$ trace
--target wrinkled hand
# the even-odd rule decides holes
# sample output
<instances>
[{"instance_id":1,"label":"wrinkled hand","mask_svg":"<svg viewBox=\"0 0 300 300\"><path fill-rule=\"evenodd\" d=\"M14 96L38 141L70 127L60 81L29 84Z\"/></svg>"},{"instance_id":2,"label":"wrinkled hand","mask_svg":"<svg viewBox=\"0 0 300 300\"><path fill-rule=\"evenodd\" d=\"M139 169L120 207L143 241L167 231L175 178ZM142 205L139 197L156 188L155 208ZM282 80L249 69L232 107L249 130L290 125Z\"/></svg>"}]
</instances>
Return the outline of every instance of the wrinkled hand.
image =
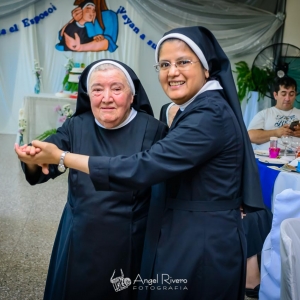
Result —
<instances>
[{"instance_id":1,"label":"wrinkled hand","mask_svg":"<svg viewBox=\"0 0 300 300\"><path fill-rule=\"evenodd\" d=\"M289 124L286 124L281 127L282 128L277 129L278 135L278 137L280 137L284 135L293 136L294 134L293 130L289 129Z\"/></svg>"},{"instance_id":2,"label":"wrinkled hand","mask_svg":"<svg viewBox=\"0 0 300 300\"><path fill-rule=\"evenodd\" d=\"M28 155L34 156L36 154L40 152L42 150L39 148L37 148L32 145L26 145L28 144L21 146L20 149Z\"/></svg>"},{"instance_id":3,"label":"wrinkled hand","mask_svg":"<svg viewBox=\"0 0 300 300\"><path fill-rule=\"evenodd\" d=\"M81 44L80 43L80 39L77 33L74 34L75 38L76 39L74 39L65 33L64 34L65 42L68 48L72 50L73 51L80 51Z\"/></svg>"},{"instance_id":4,"label":"wrinkled hand","mask_svg":"<svg viewBox=\"0 0 300 300\"><path fill-rule=\"evenodd\" d=\"M104 40L104 36L102 35L98 35L93 37L94 41L99 42L103 40Z\"/></svg>"},{"instance_id":5,"label":"wrinkled hand","mask_svg":"<svg viewBox=\"0 0 300 300\"><path fill-rule=\"evenodd\" d=\"M83 12L81 7L75 7L77 8L73 9L71 13L72 13L72 16L74 20L78 22L79 21L83 18Z\"/></svg>"},{"instance_id":6,"label":"wrinkled hand","mask_svg":"<svg viewBox=\"0 0 300 300\"><path fill-rule=\"evenodd\" d=\"M32 146L25 145L20 147L19 145L15 144L15 150L17 154L19 159L23 162L30 165L37 165L42 167L42 172L47 175L49 172L49 164L58 164L60 159L61 154L63 151L59 149L56 145L50 143L38 141L34 140L36 141L32 141Z\"/></svg>"}]
</instances>

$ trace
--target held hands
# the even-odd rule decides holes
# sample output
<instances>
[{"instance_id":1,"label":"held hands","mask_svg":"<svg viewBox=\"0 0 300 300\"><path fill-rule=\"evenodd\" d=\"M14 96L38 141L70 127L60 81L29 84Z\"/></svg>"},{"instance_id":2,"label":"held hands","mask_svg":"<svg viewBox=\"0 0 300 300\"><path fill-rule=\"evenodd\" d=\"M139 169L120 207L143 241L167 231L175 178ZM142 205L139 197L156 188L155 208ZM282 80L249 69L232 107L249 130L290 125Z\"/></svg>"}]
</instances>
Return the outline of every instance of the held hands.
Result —
<instances>
[{"instance_id":1,"label":"held hands","mask_svg":"<svg viewBox=\"0 0 300 300\"><path fill-rule=\"evenodd\" d=\"M15 144L15 151L17 154L19 159L27 165L31 166L31 169L33 169L32 166L35 165L42 167L42 171L46 176L49 172L49 164L58 164L60 159L61 154L63 151L59 149L56 145L50 143L38 141L32 141L32 146L25 145L20 147L18 144Z\"/></svg>"},{"instance_id":2,"label":"held hands","mask_svg":"<svg viewBox=\"0 0 300 300\"><path fill-rule=\"evenodd\" d=\"M99 42L103 40L104 40L104 36L102 35L98 35L93 37L94 41Z\"/></svg>"}]
</instances>

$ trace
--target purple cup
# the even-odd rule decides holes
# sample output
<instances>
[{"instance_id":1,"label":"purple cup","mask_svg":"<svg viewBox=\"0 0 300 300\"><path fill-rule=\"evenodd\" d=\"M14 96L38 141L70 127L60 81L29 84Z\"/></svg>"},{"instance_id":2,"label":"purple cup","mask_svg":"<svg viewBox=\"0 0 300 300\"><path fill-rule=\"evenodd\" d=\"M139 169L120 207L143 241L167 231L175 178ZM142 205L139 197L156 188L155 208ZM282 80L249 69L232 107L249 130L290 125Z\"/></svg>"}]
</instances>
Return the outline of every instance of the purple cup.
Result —
<instances>
[{"instance_id":1,"label":"purple cup","mask_svg":"<svg viewBox=\"0 0 300 300\"><path fill-rule=\"evenodd\" d=\"M272 158L277 158L280 152L280 148L271 148L270 146L269 151L269 157Z\"/></svg>"}]
</instances>

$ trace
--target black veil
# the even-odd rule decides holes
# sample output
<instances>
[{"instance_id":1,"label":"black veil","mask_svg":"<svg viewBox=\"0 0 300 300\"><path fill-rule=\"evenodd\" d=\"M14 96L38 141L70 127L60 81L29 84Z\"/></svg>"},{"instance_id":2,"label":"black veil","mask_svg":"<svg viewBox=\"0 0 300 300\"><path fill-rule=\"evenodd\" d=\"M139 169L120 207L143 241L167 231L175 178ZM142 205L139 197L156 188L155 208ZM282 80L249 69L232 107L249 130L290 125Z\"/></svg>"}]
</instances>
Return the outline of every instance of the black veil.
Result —
<instances>
[{"instance_id":1,"label":"black veil","mask_svg":"<svg viewBox=\"0 0 300 300\"><path fill-rule=\"evenodd\" d=\"M75 110L74 116L79 115L91 110L90 99L87 93L87 79L89 72L94 65L105 60L108 64L110 60L111 61L119 64L126 69L130 76L134 84L135 88L135 93L133 102L131 106L137 111L146 113L153 116L153 111L150 102L146 93L139 79L133 70L125 64L119 61L110 59L102 59L92 63L85 68L81 75L79 80L78 95L76 107L76 112Z\"/></svg>"},{"instance_id":2,"label":"black veil","mask_svg":"<svg viewBox=\"0 0 300 300\"><path fill-rule=\"evenodd\" d=\"M254 208L265 208L262 195L258 170L253 150L246 127L243 120L240 104L237 94L236 87L233 79L230 62L223 50L214 36L208 29L200 26L191 27L177 28L165 33L164 38L170 34L180 34L184 35L194 42L201 50L208 64L210 79L218 80L223 88L225 98L231 107L237 119L243 135L244 151L244 155L242 187L242 195L243 203L248 207L248 211L250 211ZM159 48L156 54L156 60L158 60Z\"/></svg>"}]
</instances>

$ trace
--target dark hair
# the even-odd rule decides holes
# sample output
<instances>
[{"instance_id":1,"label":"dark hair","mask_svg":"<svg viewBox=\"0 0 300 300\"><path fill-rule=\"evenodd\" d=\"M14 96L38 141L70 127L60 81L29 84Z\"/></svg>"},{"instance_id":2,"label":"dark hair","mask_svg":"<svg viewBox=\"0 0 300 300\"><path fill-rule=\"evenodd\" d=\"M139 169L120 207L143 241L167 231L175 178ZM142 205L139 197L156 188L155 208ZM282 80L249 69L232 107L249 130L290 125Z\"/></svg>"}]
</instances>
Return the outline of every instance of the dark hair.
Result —
<instances>
[{"instance_id":1,"label":"dark hair","mask_svg":"<svg viewBox=\"0 0 300 300\"><path fill-rule=\"evenodd\" d=\"M197 56L197 55L193 50L186 42L181 39L177 38L172 38L174 37L170 38L169 38L163 41L160 45L158 49L158 60L159 58L160 52L163 44L166 42L179 41L183 43ZM202 68L205 69L202 63L198 57L199 61L199 62Z\"/></svg>"},{"instance_id":2,"label":"dark hair","mask_svg":"<svg viewBox=\"0 0 300 300\"><path fill-rule=\"evenodd\" d=\"M184 43L185 42L178 38L169 38L165 40L160 44L158 51L158 60L159 58L160 52L163 44L167 41L169 42L169 41L173 42L171 41L180 41Z\"/></svg>"},{"instance_id":3,"label":"dark hair","mask_svg":"<svg viewBox=\"0 0 300 300\"><path fill-rule=\"evenodd\" d=\"M295 88L295 91L297 91L297 83L293 78L286 76L285 76L281 78L276 79L274 85L274 91L277 94L280 89L280 86L282 86L286 88L293 87Z\"/></svg>"}]
</instances>

